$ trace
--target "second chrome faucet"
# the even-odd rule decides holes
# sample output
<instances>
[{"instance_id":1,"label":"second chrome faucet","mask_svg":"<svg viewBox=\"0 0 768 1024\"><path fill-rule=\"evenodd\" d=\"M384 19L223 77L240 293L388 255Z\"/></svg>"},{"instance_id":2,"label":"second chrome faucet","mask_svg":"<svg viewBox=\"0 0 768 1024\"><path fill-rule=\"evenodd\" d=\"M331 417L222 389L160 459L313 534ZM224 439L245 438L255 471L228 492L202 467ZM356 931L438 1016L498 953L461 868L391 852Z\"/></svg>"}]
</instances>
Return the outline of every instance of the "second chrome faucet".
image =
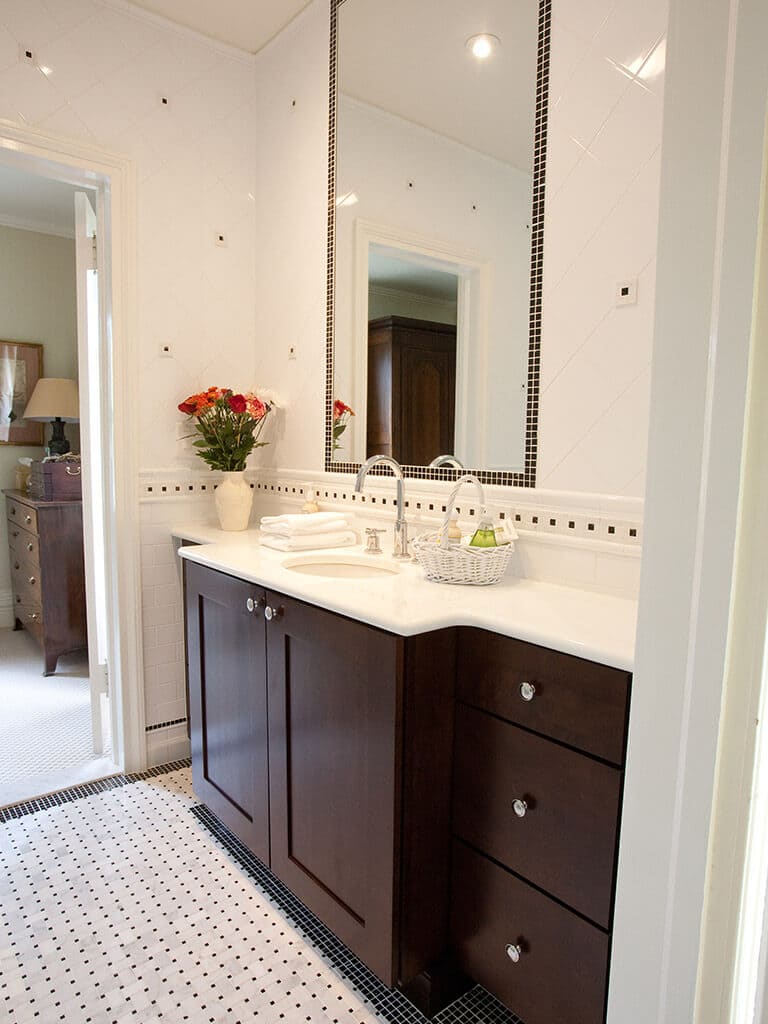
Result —
<instances>
[{"instance_id":1,"label":"second chrome faucet","mask_svg":"<svg viewBox=\"0 0 768 1024\"><path fill-rule=\"evenodd\" d=\"M408 546L408 529L405 517L404 478L400 464L394 459L387 455L379 454L370 457L359 469L355 484L355 492L362 493L363 483L370 469L378 465L386 465L391 469L396 479L396 490L397 516L394 527L393 552L393 557L405 559L410 557Z\"/></svg>"}]
</instances>

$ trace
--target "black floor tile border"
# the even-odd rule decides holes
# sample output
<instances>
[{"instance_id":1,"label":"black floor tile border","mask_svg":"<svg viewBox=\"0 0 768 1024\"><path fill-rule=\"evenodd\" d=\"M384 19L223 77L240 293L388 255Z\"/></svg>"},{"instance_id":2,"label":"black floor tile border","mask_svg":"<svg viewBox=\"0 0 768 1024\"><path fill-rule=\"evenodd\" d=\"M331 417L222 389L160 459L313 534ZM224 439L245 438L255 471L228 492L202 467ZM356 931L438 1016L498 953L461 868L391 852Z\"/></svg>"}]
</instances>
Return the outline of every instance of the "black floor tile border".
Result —
<instances>
[{"instance_id":1,"label":"black floor tile border","mask_svg":"<svg viewBox=\"0 0 768 1024\"><path fill-rule=\"evenodd\" d=\"M429 1020L399 991L389 989L264 865L227 829L204 804L191 808L193 814L278 908L302 934L309 944L316 949L382 1020L392 1024L430 1024ZM433 1018L431 1024L524 1024L517 1016L508 1010L483 988L476 986Z\"/></svg>"},{"instance_id":2,"label":"black floor tile border","mask_svg":"<svg viewBox=\"0 0 768 1024\"><path fill-rule=\"evenodd\" d=\"M177 770L190 767L191 763L190 759L182 759L151 768L141 773L119 774L72 787L44 796L5 807L0 807L0 824L5 823L35 813L114 789L119 788L154 777L161 776Z\"/></svg>"}]
</instances>

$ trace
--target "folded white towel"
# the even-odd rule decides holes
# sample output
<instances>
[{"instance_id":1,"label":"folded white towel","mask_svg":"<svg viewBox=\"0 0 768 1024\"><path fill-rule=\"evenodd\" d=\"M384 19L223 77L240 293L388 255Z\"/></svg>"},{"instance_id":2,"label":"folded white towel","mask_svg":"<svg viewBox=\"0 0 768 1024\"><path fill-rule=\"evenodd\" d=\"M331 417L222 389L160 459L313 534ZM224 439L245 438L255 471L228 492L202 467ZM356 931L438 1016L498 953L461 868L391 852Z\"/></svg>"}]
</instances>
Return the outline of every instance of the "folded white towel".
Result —
<instances>
[{"instance_id":1,"label":"folded white towel","mask_svg":"<svg viewBox=\"0 0 768 1024\"><path fill-rule=\"evenodd\" d=\"M273 526L277 523L291 527L299 527L304 530L315 527L320 524L326 525L332 522L346 521L346 517L343 513L331 512L315 512L317 513L293 514L288 514L277 516L266 516L261 518L261 526Z\"/></svg>"},{"instance_id":2,"label":"folded white towel","mask_svg":"<svg viewBox=\"0 0 768 1024\"><path fill-rule=\"evenodd\" d=\"M354 531L349 531L322 534L287 537L283 537L272 534L261 534L261 542L263 546L286 552L302 551L323 548L353 546L357 544L357 539Z\"/></svg>"},{"instance_id":3,"label":"folded white towel","mask_svg":"<svg viewBox=\"0 0 768 1024\"><path fill-rule=\"evenodd\" d=\"M310 524L289 524L283 523L267 524L261 523L262 533L287 537L300 536L311 536L321 533L339 532L351 529L347 519L343 518L337 522Z\"/></svg>"}]
</instances>

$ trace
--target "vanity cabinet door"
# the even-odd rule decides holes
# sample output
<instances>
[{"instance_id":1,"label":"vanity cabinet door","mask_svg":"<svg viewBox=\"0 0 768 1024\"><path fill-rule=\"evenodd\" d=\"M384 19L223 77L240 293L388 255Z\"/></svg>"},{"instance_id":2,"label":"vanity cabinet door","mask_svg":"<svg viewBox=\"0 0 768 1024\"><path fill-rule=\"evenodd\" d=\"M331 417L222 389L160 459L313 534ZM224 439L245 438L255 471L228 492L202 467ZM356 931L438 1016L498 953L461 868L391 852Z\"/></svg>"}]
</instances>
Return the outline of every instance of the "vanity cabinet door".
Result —
<instances>
[{"instance_id":1,"label":"vanity cabinet door","mask_svg":"<svg viewBox=\"0 0 768 1024\"><path fill-rule=\"evenodd\" d=\"M264 863L269 863L269 819L265 625L263 613L264 591L255 585L187 561L185 565L187 650L193 785L196 794Z\"/></svg>"},{"instance_id":2,"label":"vanity cabinet door","mask_svg":"<svg viewBox=\"0 0 768 1024\"><path fill-rule=\"evenodd\" d=\"M269 692L271 813L271 867L284 883L388 985L394 985L394 926L398 757L396 746L400 708L403 640L396 636L280 595L268 593L267 641Z\"/></svg>"}]
</instances>

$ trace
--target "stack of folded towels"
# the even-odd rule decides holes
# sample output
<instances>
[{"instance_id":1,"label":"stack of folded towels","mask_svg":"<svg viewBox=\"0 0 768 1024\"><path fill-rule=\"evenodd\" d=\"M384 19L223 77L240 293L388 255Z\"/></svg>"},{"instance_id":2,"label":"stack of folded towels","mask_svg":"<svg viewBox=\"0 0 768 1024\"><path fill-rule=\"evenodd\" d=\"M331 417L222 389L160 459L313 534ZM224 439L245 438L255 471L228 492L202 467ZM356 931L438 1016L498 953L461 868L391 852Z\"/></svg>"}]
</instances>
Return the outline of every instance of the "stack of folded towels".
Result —
<instances>
[{"instance_id":1,"label":"stack of folded towels","mask_svg":"<svg viewBox=\"0 0 768 1024\"><path fill-rule=\"evenodd\" d=\"M286 552L356 545L357 539L346 517L342 513L322 512L286 515L270 517L262 517L260 524L262 545Z\"/></svg>"}]
</instances>

